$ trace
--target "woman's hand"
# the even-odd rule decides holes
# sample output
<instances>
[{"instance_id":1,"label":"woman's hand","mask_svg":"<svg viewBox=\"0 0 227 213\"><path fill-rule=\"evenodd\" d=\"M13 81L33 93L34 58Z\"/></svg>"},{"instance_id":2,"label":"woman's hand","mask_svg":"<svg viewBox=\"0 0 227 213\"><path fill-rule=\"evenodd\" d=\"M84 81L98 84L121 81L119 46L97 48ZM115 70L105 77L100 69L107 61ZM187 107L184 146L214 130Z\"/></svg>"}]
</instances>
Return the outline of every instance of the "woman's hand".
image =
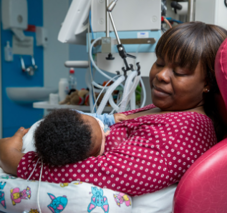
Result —
<instances>
[{"instance_id":1,"label":"woman's hand","mask_svg":"<svg viewBox=\"0 0 227 213\"><path fill-rule=\"evenodd\" d=\"M114 114L115 123L121 122L122 121L127 120L127 116L123 114L115 113L117 114Z\"/></svg>"},{"instance_id":2,"label":"woman's hand","mask_svg":"<svg viewBox=\"0 0 227 213\"><path fill-rule=\"evenodd\" d=\"M23 144L22 140L23 136L27 133L29 129L24 129L22 126L14 135L14 136L6 138L0 139L0 155L2 154L1 152L5 150L2 150L2 146L3 148L4 149L6 145L6 147L10 147L15 149L19 151L23 150L22 149Z\"/></svg>"},{"instance_id":3,"label":"woman's hand","mask_svg":"<svg viewBox=\"0 0 227 213\"><path fill-rule=\"evenodd\" d=\"M8 173L15 175L17 175L17 167L20 161L24 154L22 152L21 154L22 144L23 146L22 140L23 136L28 132L28 129L24 129L22 126L12 137L0 139L0 165L5 172Z\"/></svg>"}]
</instances>

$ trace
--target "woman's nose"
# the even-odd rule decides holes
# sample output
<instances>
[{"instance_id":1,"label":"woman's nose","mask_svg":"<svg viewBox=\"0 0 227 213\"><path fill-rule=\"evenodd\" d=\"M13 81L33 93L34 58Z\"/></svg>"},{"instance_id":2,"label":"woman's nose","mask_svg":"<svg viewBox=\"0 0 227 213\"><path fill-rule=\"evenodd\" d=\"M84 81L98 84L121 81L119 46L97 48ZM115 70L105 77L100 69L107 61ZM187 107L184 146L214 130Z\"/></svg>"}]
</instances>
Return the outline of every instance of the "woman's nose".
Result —
<instances>
[{"instance_id":1,"label":"woman's nose","mask_svg":"<svg viewBox=\"0 0 227 213\"><path fill-rule=\"evenodd\" d=\"M160 82L162 82L169 83L170 81L170 73L171 69L168 67L163 67L163 69L159 71L156 75L156 79Z\"/></svg>"}]
</instances>

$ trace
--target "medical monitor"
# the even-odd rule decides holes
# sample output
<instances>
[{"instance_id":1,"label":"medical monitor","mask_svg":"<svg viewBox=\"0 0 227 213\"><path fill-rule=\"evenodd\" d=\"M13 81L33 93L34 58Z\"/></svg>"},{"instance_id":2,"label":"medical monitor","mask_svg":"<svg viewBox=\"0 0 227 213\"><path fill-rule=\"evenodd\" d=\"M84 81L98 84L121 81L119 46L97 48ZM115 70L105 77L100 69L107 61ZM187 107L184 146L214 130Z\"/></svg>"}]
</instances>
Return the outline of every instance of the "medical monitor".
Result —
<instances>
[{"instance_id":1,"label":"medical monitor","mask_svg":"<svg viewBox=\"0 0 227 213\"><path fill-rule=\"evenodd\" d=\"M91 0L73 0L68 11L64 21L61 28L58 36L58 40L63 43L67 43L78 44L86 45L86 36L87 30L89 26L89 13L91 5Z\"/></svg>"}]
</instances>

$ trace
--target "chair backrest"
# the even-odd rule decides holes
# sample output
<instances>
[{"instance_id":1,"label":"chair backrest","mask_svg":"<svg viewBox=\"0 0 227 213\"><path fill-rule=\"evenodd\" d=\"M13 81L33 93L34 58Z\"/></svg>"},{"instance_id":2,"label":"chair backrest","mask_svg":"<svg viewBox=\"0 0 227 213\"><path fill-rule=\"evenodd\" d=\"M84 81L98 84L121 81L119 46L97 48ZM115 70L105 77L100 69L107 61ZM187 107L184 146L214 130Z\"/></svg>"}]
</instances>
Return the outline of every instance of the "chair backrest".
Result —
<instances>
[{"instance_id":1,"label":"chair backrest","mask_svg":"<svg viewBox=\"0 0 227 213\"><path fill-rule=\"evenodd\" d=\"M215 213L213 212L221 213L227 213L227 138L217 144L201 156L188 170L183 177L179 183L176 191L174 196L173 211L175 213ZM222 116L223 121L227 126L227 38L223 43L219 49L216 57L215 66L215 73L217 81L220 91L221 95L217 97L216 101L218 102L219 112Z\"/></svg>"}]
</instances>

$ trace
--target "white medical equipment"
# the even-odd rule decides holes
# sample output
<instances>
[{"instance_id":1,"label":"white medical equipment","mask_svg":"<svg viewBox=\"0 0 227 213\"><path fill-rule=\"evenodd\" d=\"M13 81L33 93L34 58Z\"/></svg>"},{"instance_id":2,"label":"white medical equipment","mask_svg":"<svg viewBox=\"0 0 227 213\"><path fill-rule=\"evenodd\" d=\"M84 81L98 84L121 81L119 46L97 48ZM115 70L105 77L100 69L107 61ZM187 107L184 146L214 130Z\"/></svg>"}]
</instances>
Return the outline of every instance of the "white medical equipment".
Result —
<instances>
[{"instance_id":1,"label":"white medical equipment","mask_svg":"<svg viewBox=\"0 0 227 213\"><path fill-rule=\"evenodd\" d=\"M23 30L27 29L28 23L28 18L27 1L25 0L20 0L16 1L12 0L2 0L1 8L2 16L3 29L8 29L12 30L12 31L20 41L24 41L26 38L26 36L24 34Z\"/></svg>"},{"instance_id":2,"label":"white medical equipment","mask_svg":"<svg viewBox=\"0 0 227 213\"><path fill-rule=\"evenodd\" d=\"M161 0L141 0L138 6L138 0L87 0L73 0L59 33L58 40L64 43L86 44L89 53L90 63L78 61L65 62L71 66L82 67L93 66L95 69L109 80L113 78L102 71L104 70L113 73L120 73L119 71L124 64L122 76L117 79L113 79L114 83L110 87L104 88L92 80L91 76L86 82L92 82L88 87L92 89L93 86L106 91L97 113L101 114L108 100L115 111L119 112L125 111L128 104L130 101L130 108L135 109L135 90L140 80L143 92L143 98L141 106L144 106L146 99L146 91L141 76L147 76L153 63L156 59L154 51L157 42L161 35ZM124 84L124 89L121 103L115 104L111 95L116 87ZM90 91L90 98L91 110L93 101L91 97L92 93ZM96 57L96 63L93 58L94 54ZM140 64L142 68L140 69Z\"/></svg>"},{"instance_id":3,"label":"white medical equipment","mask_svg":"<svg viewBox=\"0 0 227 213\"><path fill-rule=\"evenodd\" d=\"M197 21L201 21L210 24L214 24L222 27L225 29L227 29L227 21L226 23L227 17L227 1L225 0L197 0L195 3L195 20Z\"/></svg>"}]
</instances>

